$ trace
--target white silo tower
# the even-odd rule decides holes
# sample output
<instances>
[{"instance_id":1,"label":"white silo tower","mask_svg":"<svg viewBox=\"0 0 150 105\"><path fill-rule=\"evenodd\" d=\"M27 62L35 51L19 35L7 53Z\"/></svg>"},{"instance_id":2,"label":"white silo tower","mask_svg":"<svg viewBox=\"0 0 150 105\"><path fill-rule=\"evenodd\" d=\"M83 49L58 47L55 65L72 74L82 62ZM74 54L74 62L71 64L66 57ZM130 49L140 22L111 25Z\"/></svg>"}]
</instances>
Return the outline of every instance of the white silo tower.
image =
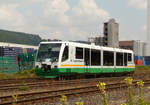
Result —
<instances>
[{"instance_id":1,"label":"white silo tower","mask_svg":"<svg viewBox=\"0 0 150 105\"><path fill-rule=\"evenodd\" d=\"M150 56L150 0L147 0L147 54L145 55Z\"/></svg>"}]
</instances>

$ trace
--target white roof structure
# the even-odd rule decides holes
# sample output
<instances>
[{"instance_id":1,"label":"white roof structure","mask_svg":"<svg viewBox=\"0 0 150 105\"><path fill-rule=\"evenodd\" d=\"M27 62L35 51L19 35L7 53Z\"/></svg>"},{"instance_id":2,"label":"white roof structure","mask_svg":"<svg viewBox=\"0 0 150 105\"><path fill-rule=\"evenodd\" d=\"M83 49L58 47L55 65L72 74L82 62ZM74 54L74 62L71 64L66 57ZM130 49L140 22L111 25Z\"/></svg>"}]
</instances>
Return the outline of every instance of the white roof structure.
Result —
<instances>
[{"instance_id":1,"label":"white roof structure","mask_svg":"<svg viewBox=\"0 0 150 105\"><path fill-rule=\"evenodd\" d=\"M95 43L90 44L86 44L77 42L63 41L54 41L52 42L42 42L39 44L44 44L57 43L68 43L70 45L78 46L79 47L83 47L97 49L101 49L109 51L113 51L122 52L133 53L133 51L131 50L124 49L109 47L100 46L93 44Z\"/></svg>"},{"instance_id":2,"label":"white roof structure","mask_svg":"<svg viewBox=\"0 0 150 105\"><path fill-rule=\"evenodd\" d=\"M15 47L28 48L38 49L38 46L25 45L21 44L10 43L0 42L0 46L9 47Z\"/></svg>"}]
</instances>

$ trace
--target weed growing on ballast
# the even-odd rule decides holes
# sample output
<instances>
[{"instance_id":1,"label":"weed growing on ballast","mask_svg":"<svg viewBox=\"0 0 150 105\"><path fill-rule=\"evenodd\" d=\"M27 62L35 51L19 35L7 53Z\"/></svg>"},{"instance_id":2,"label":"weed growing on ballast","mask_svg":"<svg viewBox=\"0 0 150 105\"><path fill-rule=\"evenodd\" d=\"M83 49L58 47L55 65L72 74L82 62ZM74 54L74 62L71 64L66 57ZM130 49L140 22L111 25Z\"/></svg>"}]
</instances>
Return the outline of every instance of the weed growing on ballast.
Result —
<instances>
[{"instance_id":1,"label":"weed growing on ballast","mask_svg":"<svg viewBox=\"0 0 150 105\"><path fill-rule=\"evenodd\" d=\"M142 88L144 86L144 82L142 81L138 81L137 83L139 90L139 100L138 101L139 105L143 105L143 101Z\"/></svg>"},{"instance_id":2,"label":"weed growing on ballast","mask_svg":"<svg viewBox=\"0 0 150 105\"><path fill-rule=\"evenodd\" d=\"M99 82L97 85L97 86L102 94L103 99L104 101L104 105L108 105L107 98L106 97L106 93L105 89L106 83L102 82Z\"/></svg>"},{"instance_id":3,"label":"weed growing on ballast","mask_svg":"<svg viewBox=\"0 0 150 105\"><path fill-rule=\"evenodd\" d=\"M14 95L12 95L13 101L13 105L17 105L18 98L18 94Z\"/></svg>"},{"instance_id":4,"label":"weed growing on ballast","mask_svg":"<svg viewBox=\"0 0 150 105\"><path fill-rule=\"evenodd\" d=\"M83 102L76 102L76 105L83 105Z\"/></svg>"},{"instance_id":5,"label":"weed growing on ballast","mask_svg":"<svg viewBox=\"0 0 150 105\"><path fill-rule=\"evenodd\" d=\"M133 105L133 95L132 86L133 78L129 77L128 77L124 79L126 80L125 81L128 87L129 95L129 103L127 104L132 105Z\"/></svg>"},{"instance_id":6,"label":"weed growing on ballast","mask_svg":"<svg viewBox=\"0 0 150 105\"><path fill-rule=\"evenodd\" d=\"M22 83L18 88L19 91L25 91L29 90L29 86L23 81Z\"/></svg>"},{"instance_id":7,"label":"weed growing on ballast","mask_svg":"<svg viewBox=\"0 0 150 105\"><path fill-rule=\"evenodd\" d=\"M60 100L62 103L62 105L66 105L67 101L67 96L63 95L61 95L61 99Z\"/></svg>"}]
</instances>

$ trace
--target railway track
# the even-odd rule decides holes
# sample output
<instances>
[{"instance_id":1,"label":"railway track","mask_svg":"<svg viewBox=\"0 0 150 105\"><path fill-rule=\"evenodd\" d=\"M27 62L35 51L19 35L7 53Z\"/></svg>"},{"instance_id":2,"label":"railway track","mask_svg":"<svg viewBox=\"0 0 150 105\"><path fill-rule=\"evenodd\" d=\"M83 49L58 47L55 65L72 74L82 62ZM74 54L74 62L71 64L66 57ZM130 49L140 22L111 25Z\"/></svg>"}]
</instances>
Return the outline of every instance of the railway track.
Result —
<instances>
[{"instance_id":1,"label":"railway track","mask_svg":"<svg viewBox=\"0 0 150 105\"><path fill-rule=\"evenodd\" d=\"M19 90L20 87L24 87L28 86L28 87L33 89L39 87L40 85L41 88L49 85L47 84L42 82L38 82L36 83L32 83L20 84L16 84L2 85L0 87L0 92L4 91L2 92L6 91L10 91Z\"/></svg>"},{"instance_id":2,"label":"railway track","mask_svg":"<svg viewBox=\"0 0 150 105\"><path fill-rule=\"evenodd\" d=\"M18 79L16 84L15 80L13 83L11 79L7 84L1 84L0 87L0 92L4 92L8 91L19 90L19 87L27 86L31 89L41 88L46 87L63 86L72 86L70 85L75 86L84 85L91 84L95 84L100 81L106 82L106 83L110 82L119 81L123 80L125 77L115 77L111 78L101 78L89 79L85 79L71 80L55 81L47 79L48 80L43 79L43 81L42 81L38 79L35 81L36 80L28 82L30 79L28 81L24 82L21 82L24 80L19 80L18 82ZM15 85L14 83L15 81Z\"/></svg>"},{"instance_id":3,"label":"railway track","mask_svg":"<svg viewBox=\"0 0 150 105\"><path fill-rule=\"evenodd\" d=\"M13 83L18 84L18 83L27 82L25 83L30 82L31 83L39 81L40 83L40 81L44 82L42 81L47 81L47 79L41 78L43 79L35 78L25 78L21 79L4 79L0 80L0 85L13 84Z\"/></svg>"},{"instance_id":4,"label":"railway track","mask_svg":"<svg viewBox=\"0 0 150 105\"><path fill-rule=\"evenodd\" d=\"M48 79L42 78L38 79L40 78L36 78L20 79L12 79L4 80L0 80L0 92L4 92L9 91L18 90L19 88L20 87L25 85L29 87L31 89L41 88L46 87L63 86L77 86L89 84L94 84L100 81L103 82L109 83L110 82L116 82L123 81L126 76L122 77L112 77L98 78L84 79L68 80L62 80L60 81ZM139 78L139 75L138 78L136 78L136 76L135 75L135 79L137 79ZM145 75L141 76L143 75L140 76L142 77ZM146 78L146 75L145 76Z\"/></svg>"},{"instance_id":5,"label":"railway track","mask_svg":"<svg viewBox=\"0 0 150 105\"><path fill-rule=\"evenodd\" d=\"M124 79L126 76L122 77L112 77L98 78L84 79L68 80L62 80L60 81L48 79L42 78L34 78L18 79L12 79L0 80L0 92L3 92L11 90L11 91L16 90L18 90L18 87L23 86L25 85L22 83L26 83L24 84L30 87L28 88L36 89L34 88L53 86L57 86L70 85L68 86L73 85L81 85L86 84L93 83L93 84L99 81L106 82L106 83L111 82L124 80ZM148 74L143 73L139 75L134 75L133 78L136 79L146 79L150 77L150 75Z\"/></svg>"},{"instance_id":6,"label":"railway track","mask_svg":"<svg viewBox=\"0 0 150 105\"><path fill-rule=\"evenodd\" d=\"M37 92L33 92L24 94L18 94L17 103L17 105L20 104L20 105L37 103L46 101L51 102L58 102L60 98L61 95L65 95L69 97L73 97L82 96L86 94L86 95L92 93L92 94L97 93L99 92L98 87L97 89L96 85L90 85L88 86L83 86L75 88L71 87L73 88L60 89L56 90L50 90ZM106 87L106 91L110 91L118 89L126 89L127 87L127 85L123 82L117 82L119 83L115 83L107 84ZM0 97L0 105L8 105L12 104L14 100L13 99L11 95L7 96ZM145 80L144 83L145 81L145 86L150 85L150 80ZM136 81L133 82L133 87L137 86L136 85Z\"/></svg>"}]
</instances>

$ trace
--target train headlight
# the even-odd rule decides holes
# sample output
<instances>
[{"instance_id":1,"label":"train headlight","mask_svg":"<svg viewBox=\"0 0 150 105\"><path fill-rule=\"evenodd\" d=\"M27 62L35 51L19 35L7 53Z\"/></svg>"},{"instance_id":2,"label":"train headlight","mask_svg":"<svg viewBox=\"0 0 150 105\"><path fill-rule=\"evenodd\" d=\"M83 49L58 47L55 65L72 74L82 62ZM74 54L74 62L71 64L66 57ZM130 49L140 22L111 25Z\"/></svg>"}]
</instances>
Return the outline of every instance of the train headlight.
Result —
<instances>
[{"instance_id":1,"label":"train headlight","mask_svg":"<svg viewBox=\"0 0 150 105\"><path fill-rule=\"evenodd\" d=\"M56 66L55 64L54 68L58 68L57 64Z\"/></svg>"},{"instance_id":2,"label":"train headlight","mask_svg":"<svg viewBox=\"0 0 150 105\"><path fill-rule=\"evenodd\" d=\"M36 68L41 68L41 63L40 62L36 62L35 65Z\"/></svg>"},{"instance_id":3,"label":"train headlight","mask_svg":"<svg viewBox=\"0 0 150 105\"><path fill-rule=\"evenodd\" d=\"M39 66L37 65L34 67L39 68Z\"/></svg>"}]
</instances>

